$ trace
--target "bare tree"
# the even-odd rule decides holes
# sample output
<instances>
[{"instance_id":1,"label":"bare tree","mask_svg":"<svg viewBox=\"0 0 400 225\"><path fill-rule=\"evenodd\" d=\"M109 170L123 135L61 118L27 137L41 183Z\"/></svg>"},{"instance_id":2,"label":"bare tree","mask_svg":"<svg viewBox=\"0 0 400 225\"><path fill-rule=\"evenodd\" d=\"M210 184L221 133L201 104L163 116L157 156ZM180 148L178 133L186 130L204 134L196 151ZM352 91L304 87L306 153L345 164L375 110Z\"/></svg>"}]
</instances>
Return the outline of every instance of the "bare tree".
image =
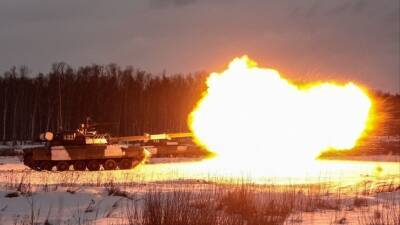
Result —
<instances>
[{"instance_id":1,"label":"bare tree","mask_svg":"<svg viewBox=\"0 0 400 225\"><path fill-rule=\"evenodd\" d=\"M2 140L4 144L6 141L6 134L7 120L7 116L8 110L7 112L8 107L8 103L7 99L8 95L8 86L5 86L4 91L4 100L3 105L4 103L3 110L3 133Z\"/></svg>"}]
</instances>

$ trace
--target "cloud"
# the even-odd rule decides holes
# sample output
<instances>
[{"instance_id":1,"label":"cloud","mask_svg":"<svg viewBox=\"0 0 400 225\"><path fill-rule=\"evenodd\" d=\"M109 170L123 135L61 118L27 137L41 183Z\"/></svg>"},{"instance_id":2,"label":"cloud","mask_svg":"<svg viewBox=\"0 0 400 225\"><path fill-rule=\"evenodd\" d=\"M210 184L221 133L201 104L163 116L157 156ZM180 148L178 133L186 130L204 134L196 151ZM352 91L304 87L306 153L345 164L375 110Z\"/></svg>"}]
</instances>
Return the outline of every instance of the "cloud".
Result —
<instances>
[{"instance_id":1,"label":"cloud","mask_svg":"<svg viewBox=\"0 0 400 225\"><path fill-rule=\"evenodd\" d=\"M149 3L151 8L159 8L176 7L180 7L192 4L196 2L198 0L150 0Z\"/></svg>"},{"instance_id":2,"label":"cloud","mask_svg":"<svg viewBox=\"0 0 400 225\"><path fill-rule=\"evenodd\" d=\"M273 0L269 1L253 0L203 0L160 0L140 1L121 0L112 2L107 0L86 1L16 0L0 0L0 73L14 65L26 65L35 73L40 71L46 72L54 61L65 61L74 66L95 63L106 64L112 62L124 65L130 64L156 73L165 69L169 72L192 72L205 69L210 71L223 68L228 61L237 55L248 54L264 65L274 67L296 78L311 78L350 79L364 83L374 88L394 91L398 90L399 30L399 21L398 2L394 0L325 1L307 0Z\"/></svg>"}]
</instances>

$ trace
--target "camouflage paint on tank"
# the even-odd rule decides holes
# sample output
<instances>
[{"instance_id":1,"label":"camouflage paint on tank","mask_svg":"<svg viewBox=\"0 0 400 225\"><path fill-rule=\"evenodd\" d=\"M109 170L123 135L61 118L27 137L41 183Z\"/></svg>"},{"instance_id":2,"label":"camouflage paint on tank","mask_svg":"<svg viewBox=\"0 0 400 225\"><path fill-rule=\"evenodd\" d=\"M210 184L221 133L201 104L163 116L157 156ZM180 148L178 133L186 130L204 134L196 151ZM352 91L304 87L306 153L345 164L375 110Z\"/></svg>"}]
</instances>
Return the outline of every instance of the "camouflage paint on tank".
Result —
<instances>
[{"instance_id":1,"label":"camouflage paint on tank","mask_svg":"<svg viewBox=\"0 0 400 225\"><path fill-rule=\"evenodd\" d=\"M57 146L45 147L32 151L32 160L46 160L57 161L64 160L62 161L75 160L103 159L118 158L135 158L140 159L144 157L144 153L142 147L119 145L117 144L113 145L99 144L94 145L61 145Z\"/></svg>"},{"instance_id":2,"label":"camouflage paint on tank","mask_svg":"<svg viewBox=\"0 0 400 225\"><path fill-rule=\"evenodd\" d=\"M168 156L168 157L172 156L179 157L187 157L206 156L210 154L205 150L198 146L192 145L170 145L158 144L160 145L155 145L143 146L143 148L150 152L153 158L154 157L163 157Z\"/></svg>"}]
</instances>

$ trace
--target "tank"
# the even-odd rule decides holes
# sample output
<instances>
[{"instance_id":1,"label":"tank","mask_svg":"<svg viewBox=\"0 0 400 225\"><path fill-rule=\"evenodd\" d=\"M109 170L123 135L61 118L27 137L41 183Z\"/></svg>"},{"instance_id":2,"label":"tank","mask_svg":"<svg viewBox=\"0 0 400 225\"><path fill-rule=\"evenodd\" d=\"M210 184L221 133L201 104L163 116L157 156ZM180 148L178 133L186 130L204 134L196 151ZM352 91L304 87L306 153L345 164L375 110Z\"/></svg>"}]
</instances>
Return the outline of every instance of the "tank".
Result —
<instances>
[{"instance_id":1,"label":"tank","mask_svg":"<svg viewBox=\"0 0 400 225\"><path fill-rule=\"evenodd\" d=\"M35 170L46 170L50 171L54 168L59 171L74 170L83 171L87 169L91 171L103 170L129 169L133 168L140 164L146 158L149 153L142 147L138 146L114 143L109 143L109 135L99 135L94 131L88 130L83 126L76 131L58 133L56 136L49 132L40 135L40 139L45 142L44 146L29 149L25 149L23 153L23 161L25 165Z\"/></svg>"},{"instance_id":2,"label":"tank","mask_svg":"<svg viewBox=\"0 0 400 225\"><path fill-rule=\"evenodd\" d=\"M191 137L185 138L178 138L162 140L151 140L145 143L143 143L143 147L151 153L151 158L175 157L191 158L206 157L211 157L213 154L205 149L195 144Z\"/></svg>"},{"instance_id":3,"label":"tank","mask_svg":"<svg viewBox=\"0 0 400 225\"><path fill-rule=\"evenodd\" d=\"M186 157L190 158L205 157L210 157L214 155L214 154L208 151L194 142L192 133L171 133L149 134L146 133L142 136L137 136L115 137L109 139L114 142L118 142L122 141L132 143L137 146L141 146L149 152L150 152L152 158L173 157Z\"/></svg>"}]
</instances>

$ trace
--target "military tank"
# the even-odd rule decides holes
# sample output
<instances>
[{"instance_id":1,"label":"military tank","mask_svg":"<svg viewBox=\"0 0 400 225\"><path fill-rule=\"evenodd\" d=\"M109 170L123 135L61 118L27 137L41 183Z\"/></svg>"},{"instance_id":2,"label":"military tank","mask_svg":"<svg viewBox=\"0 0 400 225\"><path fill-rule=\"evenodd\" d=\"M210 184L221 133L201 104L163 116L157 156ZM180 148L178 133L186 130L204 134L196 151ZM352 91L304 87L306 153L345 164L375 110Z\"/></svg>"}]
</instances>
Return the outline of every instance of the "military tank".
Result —
<instances>
[{"instance_id":1,"label":"military tank","mask_svg":"<svg viewBox=\"0 0 400 225\"><path fill-rule=\"evenodd\" d=\"M141 146L145 149L150 153L152 158L177 157L193 158L204 157L210 157L215 155L204 148L198 145L194 142L192 133L171 133L149 134L145 134L142 136L137 136L115 137L109 139L114 142L118 142L122 141L131 143L137 146Z\"/></svg>"},{"instance_id":2,"label":"military tank","mask_svg":"<svg viewBox=\"0 0 400 225\"><path fill-rule=\"evenodd\" d=\"M109 135L103 134L99 134L95 131L82 124L81 128L74 131L57 133L55 136L52 132L47 132L40 135L40 140L44 142L44 146L28 149L24 149L23 156L23 163L27 166L35 170L44 170L51 171L54 167L59 171L73 170L82 171L86 170L95 171L102 169L106 170L125 169L130 169L135 167L145 160L149 153L143 147L118 143L109 141Z\"/></svg>"}]
</instances>

